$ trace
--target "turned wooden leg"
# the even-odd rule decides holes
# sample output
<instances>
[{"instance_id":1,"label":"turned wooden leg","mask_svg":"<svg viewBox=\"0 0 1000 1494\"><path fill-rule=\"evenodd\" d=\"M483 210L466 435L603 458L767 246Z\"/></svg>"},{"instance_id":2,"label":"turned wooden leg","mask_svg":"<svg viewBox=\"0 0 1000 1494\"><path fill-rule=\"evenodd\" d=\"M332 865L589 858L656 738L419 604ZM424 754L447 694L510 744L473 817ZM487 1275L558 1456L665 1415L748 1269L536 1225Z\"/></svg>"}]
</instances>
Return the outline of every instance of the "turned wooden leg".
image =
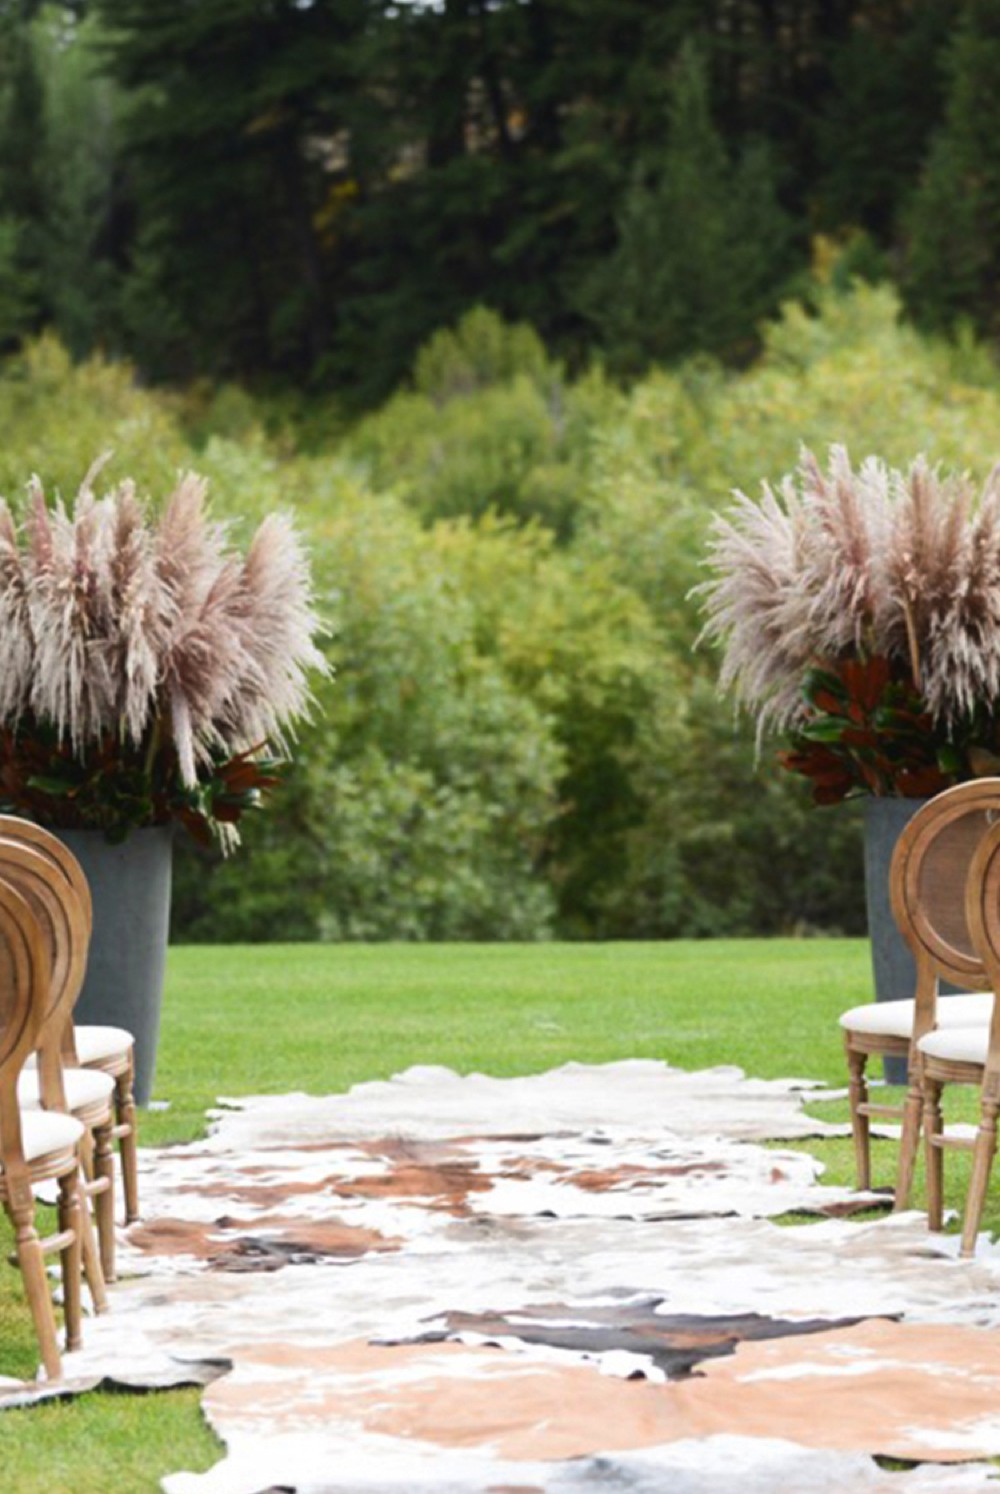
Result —
<instances>
[{"instance_id":1,"label":"turned wooden leg","mask_svg":"<svg viewBox=\"0 0 1000 1494\"><path fill-rule=\"evenodd\" d=\"M974 1255L977 1236L993 1161L997 1145L997 1116L1000 1109L1000 1099L983 1097L980 1125L976 1136L971 1177L967 1198L961 1245L961 1256L970 1256Z\"/></svg>"},{"instance_id":2,"label":"turned wooden leg","mask_svg":"<svg viewBox=\"0 0 1000 1494\"><path fill-rule=\"evenodd\" d=\"M61 1251L63 1302L67 1352L81 1347L81 1218L84 1206L81 1202L77 1172L73 1171L59 1178L59 1227L61 1232L71 1232L73 1238Z\"/></svg>"},{"instance_id":3,"label":"turned wooden leg","mask_svg":"<svg viewBox=\"0 0 1000 1494\"><path fill-rule=\"evenodd\" d=\"M940 1231L943 1223L943 1162L942 1149L934 1144L934 1139L942 1135L943 1125L941 1105L942 1082L925 1075L923 1083L924 1100L923 1109L923 1119L925 1142L928 1228Z\"/></svg>"},{"instance_id":4,"label":"turned wooden leg","mask_svg":"<svg viewBox=\"0 0 1000 1494\"><path fill-rule=\"evenodd\" d=\"M916 1060L911 1057L910 1066L911 1082L904 1102L894 1208L896 1212L908 1208L911 1193L922 1120L924 1100L920 1070Z\"/></svg>"},{"instance_id":5,"label":"turned wooden leg","mask_svg":"<svg viewBox=\"0 0 1000 1494\"><path fill-rule=\"evenodd\" d=\"M107 1125L95 1128L93 1165L95 1181L106 1185L94 1193L97 1226L102 1270L105 1282L113 1282L116 1278L115 1255L115 1208L114 1191L115 1169L111 1134L114 1123L109 1119Z\"/></svg>"},{"instance_id":6,"label":"turned wooden leg","mask_svg":"<svg viewBox=\"0 0 1000 1494\"><path fill-rule=\"evenodd\" d=\"M14 1229L16 1253L47 1379L58 1380L63 1375L57 1339L56 1324L42 1249L34 1221L34 1201L30 1188L26 1188L27 1197L5 1205Z\"/></svg>"},{"instance_id":7,"label":"turned wooden leg","mask_svg":"<svg viewBox=\"0 0 1000 1494\"><path fill-rule=\"evenodd\" d=\"M857 1186L859 1190L869 1190L871 1186L870 1155L870 1132L868 1116L860 1112L859 1106L868 1102L868 1094L865 1076L868 1054L851 1049L848 1035L846 1041L846 1055L849 1072L849 1104L856 1165Z\"/></svg>"},{"instance_id":8,"label":"turned wooden leg","mask_svg":"<svg viewBox=\"0 0 1000 1494\"><path fill-rule=\"evenodd\" d=\"M133 1095L133 1063L130 1057L128 1072L116 1077L115 1104L117 1121L120 1126L127 1127L120 1140L120 1154L126 1214L126 1223L134 1223L139 1217L136 1114Z\"/></svg>"},{"instance_id":9,"label":"turned wooden leg","mask_svg":"<svg viewBox=\"0 0 1000 1494\"><path fill-rule=\"evenodd\" d=\"M89 1201L85 1193L81 1189L80 1228L80 1238L83 1269L95 1314L101 1314L107 1310L108 1305L104 1279L97 1240L89 1205Z\"/></svg>"}]
</instances>

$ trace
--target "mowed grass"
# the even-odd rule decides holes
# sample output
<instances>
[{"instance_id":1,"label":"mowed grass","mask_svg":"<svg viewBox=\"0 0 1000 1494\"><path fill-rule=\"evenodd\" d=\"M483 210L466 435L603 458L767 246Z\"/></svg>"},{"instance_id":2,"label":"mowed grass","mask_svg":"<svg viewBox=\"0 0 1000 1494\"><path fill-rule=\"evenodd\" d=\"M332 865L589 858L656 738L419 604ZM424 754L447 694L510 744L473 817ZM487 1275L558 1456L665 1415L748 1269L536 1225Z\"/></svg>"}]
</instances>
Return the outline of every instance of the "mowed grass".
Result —
<instances>
[{"instance_id":1,"label":"mowed grass","mask_svg":"<svg viewBox=\"0 0 1000 1494\"><path fill-rule=\"evenodd\" d=\"M203 1132L206 1111L218 1097L289 1091L332 1092L424 1062L503 1076L536 1072L573 1059L594 1064L629 1057L657 1058L688 1069L733 1062L756 1077L805 1077L840 1086L845 1078L837 1016L848 1005L870 998L869 956L865 941L820 939L597 945L542 945L181 947L170 951L156 1094L170 1109L142 1114L142 1142L151 1145L187 1140ZM153 1494L166 1471L208 1468L222 1451L202 1419L196 1390L142 1395L95 1395L0 1416L0 1462L4 1487L24 1494L103 1494L110 1488ZM0 1276L0 1374L31 1375L37 1358L17 1272ZM809 1143L827 1165L829 1181L851 1181L853 1165L849 1141ZM965 1181L961 1157L948 1157L949 1203L960 1208ZM877 1181L892 1182L894 1147L876 1146ZM847 1106L827 1104L815 1113L844 1118ZM1000 1209L994 1203L985 1224L1000 1230ZM953 1113L974 1116L971 1095Z\"/></svg>"}]
</instances>

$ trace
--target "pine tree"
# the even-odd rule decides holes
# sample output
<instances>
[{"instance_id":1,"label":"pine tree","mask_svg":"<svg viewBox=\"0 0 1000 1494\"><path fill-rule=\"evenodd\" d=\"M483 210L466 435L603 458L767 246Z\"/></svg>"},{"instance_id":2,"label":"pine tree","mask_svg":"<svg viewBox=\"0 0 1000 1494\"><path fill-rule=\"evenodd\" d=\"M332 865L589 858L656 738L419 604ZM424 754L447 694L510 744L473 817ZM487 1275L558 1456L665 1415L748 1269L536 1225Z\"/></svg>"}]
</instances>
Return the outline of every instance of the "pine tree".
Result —
<instances>
[{"instance_id":1,"label":"pine tree","mask_svg":"<svg viewBox=\"0 0 1000 1494\"><path fill-rule=\"evenodd\" d=\"M904 287L907 304L922 326L945 330L962 317L970 318L991 334L1000 336L1000 151L1000 11L988 0L968 0L961 25L957 31L948 58L948 90L945 120L932 145L924 171L904 219L907 241Z\"/></svg>"},{"instance_id":2,"label":"pine tree","mask_svg":"<svg viewBox=\"0 0 1000 1494\"><path fill-rule=\"evenodd\" d=\"M756 324L774 304L790 265L791 225L779 204L767 149L761 144L750 145L734 164L711 118L706 64L695 48L687 44L679 58L671 88L668 132L662 156L653 168L638 168L620 214L618 244L612 256L591 275L584 288L583 307L600 331L611 364L624 373L635 373L651 362L668 361L698 350L736 359L752 348Z\"/></svg>"},{"instance_id":3,"label":"pine tree","mask_svg":"<svg viewBox=\"0 0 1000 1494\"><path fill-rule=\"evenodd\" d=\"M42 92L32 48L30 22L19 7L0 9L0 348L8 348L37 323L40 311L40 283L44 197L39 167L39 143L44 139Z\"/></svg>"}]
</instances>

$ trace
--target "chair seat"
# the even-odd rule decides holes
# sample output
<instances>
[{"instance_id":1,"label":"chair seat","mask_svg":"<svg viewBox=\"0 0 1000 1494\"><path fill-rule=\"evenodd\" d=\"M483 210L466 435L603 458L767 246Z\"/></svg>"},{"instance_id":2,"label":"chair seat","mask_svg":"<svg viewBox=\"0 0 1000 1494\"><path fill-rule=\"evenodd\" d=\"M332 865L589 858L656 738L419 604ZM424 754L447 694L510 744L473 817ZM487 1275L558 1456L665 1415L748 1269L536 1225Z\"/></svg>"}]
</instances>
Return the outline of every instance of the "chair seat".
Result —
<instances>
[{"instance_id":1,"label":"chair seat","mask_svg":"<svg viewBox=\"0 0 1000 1494\"><path fill-rule=\"evenodd\" d=\"M92 1025L75 1025L74 1033L78 1059L83 1066L120 1056L124 1057L133 1046L134 1038L127 1030L114 1026ZM36 1054L31 1054L25 1064L26 1071L35 1068L37 1064Z\"/></svg>"},{"instance_id":2,"label":"chair seat","mask_svg":"<svg viewBox=\"0 0 1000 1494\"><path fill-rule=\"evenodd\" d=\"M111 1076L99 1070L90 1070L79 1068L64 1069L64 1085L67 1104L71 1111L101 1103L110 1103L115 1084ZM37 1070L24 1070L19 1077L17 1091L19 1104L26 1113L40 1109L39 1080Z\"/></svg>"},{"instance_id":3,"label":"chair seat","mask_svg":"<svg viewBox=\"0 0 1000 1494\"><path fill-rule=\"evenodd\" d=\"M989 1027L985 1025L975 1026L971 1025L936 1030L920 1040L918 1046L925 1055L948 1061L985 1065L989 1044Z\"/></svg>"},{"instance_id":4,"label":"chair seat","mask_svg":"<svg viewBox=\"0 0 1000 1494\"><path fill-rule=\"evenodd\" d=\"M30 1163L43 1157L47 1154L75 1146L83 1134L84 1125L73 1117L52 1111L30 1110L22 1113L21 1124L25 1161Z\"/></svg>"},{"instance_id":5,"label":"chair seat","mask_svg":"<svg viewBox=\"0 0 1000 1494\"><path fill-rule=\"evenodd\" d=\"M874 1036L884 1036L908 1039L912 1034L915 1004L913 999L871 1003L853 1008L843 1013L839 1019L840 1026L845 1029ZM937 1004L937 1019L940 1027L951 1028L957 1026L988 1024L992 1013L993 999L991 992L941 997Z\"/></svg>"},{"instance_id":6,"label":"chair seat","mask_svg":"<svg viewBox=\"0 0 1000 1494\"><path fill-rule=\"evenodd\" d=\"M117 1026L76 1025L74 1031L78 1059L82 1066L127 1054L134 1044L133 1034Z\"/></svg>"}]
</instances>

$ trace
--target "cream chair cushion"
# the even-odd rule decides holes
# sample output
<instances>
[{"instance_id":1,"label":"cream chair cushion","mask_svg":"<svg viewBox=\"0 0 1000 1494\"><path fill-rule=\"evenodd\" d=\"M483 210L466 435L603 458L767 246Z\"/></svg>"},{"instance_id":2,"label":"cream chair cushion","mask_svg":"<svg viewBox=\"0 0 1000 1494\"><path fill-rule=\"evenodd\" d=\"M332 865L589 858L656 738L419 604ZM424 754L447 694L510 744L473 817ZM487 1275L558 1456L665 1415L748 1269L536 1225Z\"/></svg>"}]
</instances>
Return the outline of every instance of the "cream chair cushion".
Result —
<instances>
[{"instance_id":1,"label":"cream chair cushion","mask_svg":"<svg viewBox=\"0 0 1000 1494\"><path fill-rule=\"evenodd\" d=\"M66 1068L64 1072L64 1086L68 1108L72 1111L104 1102L110 1104L115 1084L111 1076L99 1070L88 1070L80 1068ZM40 1108L39 1080L37 1070L24 1070L18 1078L18 1101L23 1111L34 1111Z\"/></svg>"},{"instance_id":2,"label":"cream chair cushion","mask_svg":"<svg viewBox=\"0 0 1000 1494\"><path fill-rule=\"evenodd\" d=\"M134 1041L132 1034L126 1030L114 1026L80 1025L73 1028L80 1065L86 1065L125 1055L132 1048ZM37 1067L37 1056L31 1053L25 1064L26 1070Z\"/></svg>"},{"instance_id":3,"label":"cream chair cushion","mask_svg":"<svg viewBox=\"0 0 1000 1494\"><path fill-rule=\"evenodd\" d=\"M939 1029L926 1035L918 1044L921 1051L929 1056L945 1060L985 1065L989 1044L989 1027L985 1025Z\"/></svg>"},{"instance_id":4,"label":"cream chair cushion","mask_svg":"<svg viewBox=\"0 0 1000 1494\"><path fill-rule=\"evenodd\" d=\"M839 1021L842 1028L855 1032L908 1039L912 1034L915 1004L913 999L871 1003L853 1008L842 1014ZM991 992L941 997L937 1004L937 1017L939 1025L943 1027L988 1024L992 1013L993 996Z\"/></svg>"},{"instance_id":5,"label":"cream chair cushion","mask_svg":"<svg viewBox=\"0 0 1000 1494\"><path fill-rule=\"evenodd\" d=\"M63 1151L68 1147L74 1147L83 1135L84 1128L81 1122L70 1116L50 1111L35 1110L23 1112L21 1118L22 1139L25 1161L32 1162L51 1152Z\"/></svg>"},{"instance_id":6,"label":"cream chair cushion","mask_svg":"<svg viewBox=\"0 0 1000 1494\"><path fill-rule=\"evenodd\" d=\"M134 1041L132 1034L126 1030L113 1026L83 1025L76 1025L74 1029L78 1060L83 1066L125 1054L132 1048Z\"/></svg>"}]
</instances>

